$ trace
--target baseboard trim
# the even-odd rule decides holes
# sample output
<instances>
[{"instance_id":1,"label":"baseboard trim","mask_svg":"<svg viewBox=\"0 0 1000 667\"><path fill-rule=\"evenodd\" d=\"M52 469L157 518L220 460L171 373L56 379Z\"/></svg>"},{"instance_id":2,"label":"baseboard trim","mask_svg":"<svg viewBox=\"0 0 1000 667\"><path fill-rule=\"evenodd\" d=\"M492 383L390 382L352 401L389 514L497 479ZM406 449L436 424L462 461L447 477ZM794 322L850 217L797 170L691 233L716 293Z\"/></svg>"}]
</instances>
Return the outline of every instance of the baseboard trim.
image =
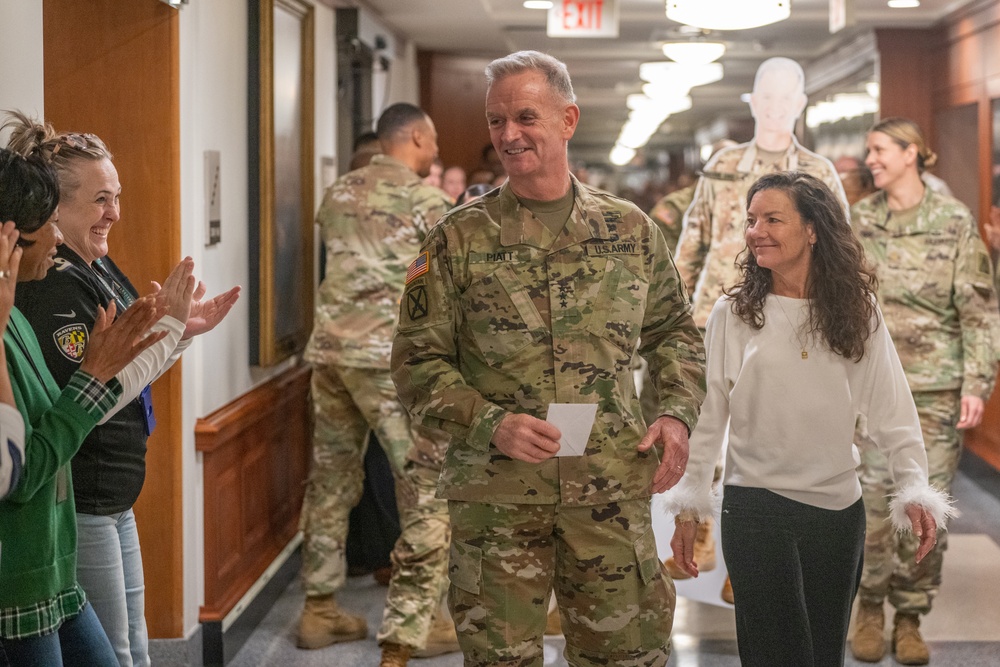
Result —
<instances>
[{"instance_id":1,"label":"baseboard trim","mask_svg":"<svg viewBox=\"0 0 1000 667\"><path fill-rule=\"evenodd\" d=\"M982 458L967 449L963 449L959 463L959 470L985 492L1000 500L1000 474L995 468Z\"/></svg>"},{"instance_id":2,"label":"baseboard trim","mask_svg":"<svg viewBox=\"0 0 1000 667\"><path fill-rule=\"evenodd\" d=\"M287 587L298 574L301 567L301 548L302 536L301 532L289 543L233 609L222 621L201 622L201 633L203 666L208 667L223 667L232 660Z\"/></svg>"}]
</instances>

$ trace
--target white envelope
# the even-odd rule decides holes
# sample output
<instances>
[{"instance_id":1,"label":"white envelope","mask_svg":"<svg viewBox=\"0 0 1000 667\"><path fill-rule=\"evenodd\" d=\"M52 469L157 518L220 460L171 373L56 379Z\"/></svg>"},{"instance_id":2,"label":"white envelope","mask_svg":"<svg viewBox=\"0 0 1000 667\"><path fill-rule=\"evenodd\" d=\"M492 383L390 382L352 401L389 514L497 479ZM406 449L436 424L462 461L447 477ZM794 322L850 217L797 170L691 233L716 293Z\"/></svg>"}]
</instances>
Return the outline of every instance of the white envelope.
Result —
<instances>
[{"instance_id":1,"label":"white envelope","mask_svg":"<svg viewBox=\"0 0 1000 667\"><path fill-rule=\"evenodd\" d=\"M597 404L564 404L554 403L549 405L546 421L559 429L562 435L560 443L560 449L554 456L579 456L583 455L590 438L591 433L596 416Z\"/></svg>"}]
</instances>

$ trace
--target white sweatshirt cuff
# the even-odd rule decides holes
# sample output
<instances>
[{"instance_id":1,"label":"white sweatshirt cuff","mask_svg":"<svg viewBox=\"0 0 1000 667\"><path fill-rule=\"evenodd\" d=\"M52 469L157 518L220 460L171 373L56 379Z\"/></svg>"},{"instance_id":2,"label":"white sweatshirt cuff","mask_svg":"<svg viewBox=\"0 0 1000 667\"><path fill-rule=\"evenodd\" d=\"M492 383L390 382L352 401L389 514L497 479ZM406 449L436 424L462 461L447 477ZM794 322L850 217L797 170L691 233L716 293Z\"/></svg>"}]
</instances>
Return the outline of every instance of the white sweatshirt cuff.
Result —
<instances>
[{"instance_id":1,"label":"white sweatshirt cuff","mask_svg":"<svg viewBox=\"0 0 1000 667\"><path fill-rule=\"evenodd\" d=\"M912 531L912 525L906 513L906 507L910 505L916 505L921 507L933 517L939 530L945 528L947 519L957 516L957 509L953 506L954 500L943 492L923 483L909 485L900 489L892 495L889 505L891 523L898 533L906 533Z\"/></svg>"},{"instance_id":2,"label":"white sweatshirt cuff","mask_svg":"<svg viewBox=\"0 0 1000 667\"><path fill-rule=\"evenodd\" d=\"M664 512L669 516L681 517L682 520L691 520L704 521L720 514L721 497L712 491L710 486L706 488L699 488L686 484L683 478L676 486L661 494L661 501Z\"/></svg>"}]
</instances>

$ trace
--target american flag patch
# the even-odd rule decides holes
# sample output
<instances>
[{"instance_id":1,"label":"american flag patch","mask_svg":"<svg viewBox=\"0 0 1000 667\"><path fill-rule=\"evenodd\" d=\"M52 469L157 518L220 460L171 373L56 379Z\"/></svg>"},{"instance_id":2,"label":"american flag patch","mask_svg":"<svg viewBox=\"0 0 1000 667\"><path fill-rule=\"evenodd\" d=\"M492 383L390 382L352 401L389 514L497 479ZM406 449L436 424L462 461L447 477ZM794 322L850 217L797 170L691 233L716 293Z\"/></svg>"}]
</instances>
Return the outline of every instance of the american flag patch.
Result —
<instances>
[{"instance_id":1,"label":"american flag patch","mask_svg":"<svg viewBox=\"0 0 1000 667\"><path fill-rule=\"evenodd\" d=\"M409 284L414 279L428 272L429 268L428 259L428 252L422 252L412 261L407 270L405 278L405 284Z\"/></svg>"}]
</instances>

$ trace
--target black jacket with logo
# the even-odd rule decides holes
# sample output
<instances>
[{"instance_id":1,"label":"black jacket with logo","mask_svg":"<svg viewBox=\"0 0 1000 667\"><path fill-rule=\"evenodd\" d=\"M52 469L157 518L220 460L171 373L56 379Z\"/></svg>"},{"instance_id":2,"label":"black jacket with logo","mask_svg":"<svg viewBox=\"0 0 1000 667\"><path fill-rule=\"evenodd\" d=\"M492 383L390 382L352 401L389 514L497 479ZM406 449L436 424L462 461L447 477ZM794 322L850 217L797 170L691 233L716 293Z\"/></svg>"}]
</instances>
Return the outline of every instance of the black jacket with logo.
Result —
<instances>
[{"instance_id":1,"label":"black jacket with logo","mask_svg":"<svg viewBox=\"0 0 1000 667\"><path fill-rule=\"evenodd\" d=\"M42 281L20 282L17 287L15 301L35 332L49 369L60 387L65 386L73 372L79 368L99 306L107 308L112 299L107 278L102 282L95 270L65 244L58 248L56 264ZM73 486L77 512L106 515L125 511L134 504L144 483L146 446L145 417L141 400L137 398L121 409L106 422L93 429L72 461ZM138 292L108 256L101 260L113 281L135 298Z\"/></svg>"}]
</instances>

